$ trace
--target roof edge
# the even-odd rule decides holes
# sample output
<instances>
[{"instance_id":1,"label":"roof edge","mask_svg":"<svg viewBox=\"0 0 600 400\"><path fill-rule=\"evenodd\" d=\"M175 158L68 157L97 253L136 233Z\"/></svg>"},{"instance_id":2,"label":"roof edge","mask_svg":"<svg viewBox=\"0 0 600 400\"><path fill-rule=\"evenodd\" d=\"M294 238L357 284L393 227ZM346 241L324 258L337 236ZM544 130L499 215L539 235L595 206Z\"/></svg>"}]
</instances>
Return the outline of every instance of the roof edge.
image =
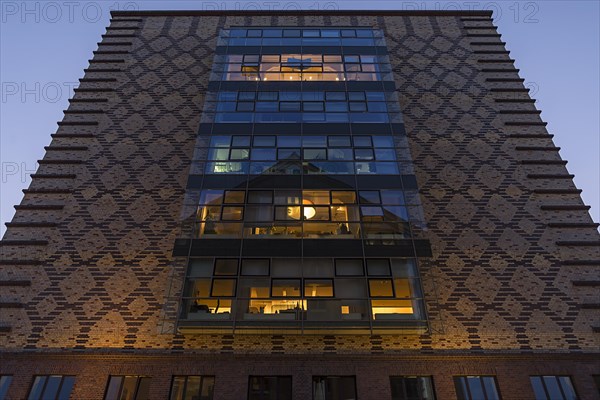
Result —
<instances>
[{"instance_id":1,"label":"roof edge","mask_svg":"<svg viewBox=\"0 0 600 400\"><path fill-rule=\"evenodd\" d=\"M367 16L468 16L491 17L493 12L490 10L452 10L448 11L434 10L262 10L160 10L115 10L111 12L111 16L116 17L126 16L131 17L174 16L274 16L287 15L310 16L330 15Z\"/></svg>"}]
</instances>

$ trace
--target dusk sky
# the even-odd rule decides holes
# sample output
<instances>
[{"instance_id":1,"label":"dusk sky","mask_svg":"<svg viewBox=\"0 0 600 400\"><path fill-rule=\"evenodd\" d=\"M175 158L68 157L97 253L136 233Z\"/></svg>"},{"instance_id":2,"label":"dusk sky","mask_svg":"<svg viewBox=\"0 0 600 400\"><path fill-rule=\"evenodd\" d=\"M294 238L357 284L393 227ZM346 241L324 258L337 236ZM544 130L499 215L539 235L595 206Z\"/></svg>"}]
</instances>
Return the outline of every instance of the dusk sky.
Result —
<instances>
[{"instance_id":1,"label":"dusk sky","mask_svg":"<svg viewBox=\"0 0 600 400\"><path fill-rule=\"evenodd\" d=\"M495 2L459 1L455 2L411 1L294 1L259 1L255 2L189 1L6 1L2 0L0 31L0 81L2 85L0 120L0 155L2 171L0 186L0 237L5 231L4 223L10 221L14 213L13 205L21 203L23 189L29 185L29 175L37 169L36 161L43 158L44 151L63 116L62 111L68 108L68 100L93 55L109 21L111 9L337 9L359 9L368 3L369 9L489 9L495 11L495 22L520 72L542 112L542 119L546 122L563 159L570 161L566 167L575 177L575 183L583 192L582 196L585 203L592 206L591 213L595 221L600 220L600 100L600 6L598 1L505 1Z\"/></svg>"}]
</instances>

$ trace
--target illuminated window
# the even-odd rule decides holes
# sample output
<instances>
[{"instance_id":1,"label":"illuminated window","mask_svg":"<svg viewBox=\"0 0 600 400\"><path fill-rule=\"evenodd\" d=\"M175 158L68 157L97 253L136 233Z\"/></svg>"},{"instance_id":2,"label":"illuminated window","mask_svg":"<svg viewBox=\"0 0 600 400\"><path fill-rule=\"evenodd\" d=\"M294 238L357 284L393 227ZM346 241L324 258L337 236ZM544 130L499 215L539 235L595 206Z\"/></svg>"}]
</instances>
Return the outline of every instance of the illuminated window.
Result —
<instances>
[{"instance_id":1,"label":"illuminated window","mask_svg":"<svg viewBox=\"0 0 600 400\"><path fill-rule=\"evenodd\" d=\"M304 297L333 297L334 293L333 288L333 281L329 280L319 279L320 280L312 279L304 279Z\"/></svg>"}]
</instances>

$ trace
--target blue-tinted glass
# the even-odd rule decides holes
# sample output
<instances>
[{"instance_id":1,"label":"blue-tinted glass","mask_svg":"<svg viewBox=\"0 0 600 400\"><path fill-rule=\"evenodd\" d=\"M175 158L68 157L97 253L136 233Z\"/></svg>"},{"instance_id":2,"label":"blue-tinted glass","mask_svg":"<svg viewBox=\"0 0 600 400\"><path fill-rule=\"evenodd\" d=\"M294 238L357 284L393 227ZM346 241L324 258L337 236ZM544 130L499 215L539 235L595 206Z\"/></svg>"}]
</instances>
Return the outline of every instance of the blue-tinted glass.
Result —
<instances>
[{"instance_id":1,"label":"blue-tinted glass","mask_svg":"<svg viewBox=\"0 0 600 400\"><path fill-rule=\"evenodd\" d=\"M326 147L327 143L327 137L325 136L303 136L302 139L302 143L303 147Z\"/></svg>"},{"instance_id":2,"label":"blue-tinted glass","mask_svg":"<svg viewBox=\"0 0 600 400\"><path fill-rule=\"evenodd\" d=\"M295 102L283 101L281 102L280 103L280 111L292 112L296 111L300 111L301 106L300 102Z\"/></svg>"},{"instance_id":3,"label":"blue-tinted glass","mask_svg":"<svg viewBox=\"0 0 600 400\"><path fill-rule=\"evenodd\" d=\"M246 39L244 38L230 38L228 42L228 45L231 46L245 46L246 44Z\"/></svg>"},{"instance_id":4,"label":"blue-tinted glass","mask_svg":"<svg viewBox=\"0 0 600 400\"><path fill-rule=\"evenodd\" d=\"M374 158L373 150L369 148L370 149L355 149L354 151L356 160L373 160Z\"/></svg>"},{"instance_id":5,"label":"blue-tinted glass","mask_svg":"<svg viewBox=\"0 0 600 400\"><path fill-rule=\"evenodd\" d=\"M326 149L323 148L319 149L311 149L305 148L303 151L304 159L311 160L323 160L327 159L327 154Z\"/></svg>"},{"instance_id":6,"label":"blue-tinted glass","mask_svg":"<svg viewBox=\"0 0 600 400\"><path fill-rule=\"evenodd\" d=\"M372 147L372 145L371 136L354 136L353 138L354 146L357 147Z\"/></svg>"},{"instance_id":7,"label":"blue-tinted glass","mask_svg":"<svg viewBox=\"0 0 600 400\"><path fill-rule=\"evenodd\" d=\"M221 101L235 101L237 98L237 92L219 92L218 96L218 100Z\"/></svg>"},{"instance_id":8,"label":"blue-tinted glass","mask_svg":"<svg viewBox=\"0 0 600 400\"><path fill-rule=\"evenodd\" d=\"M279 103L275 101L259 101L255 103L255 110L258 112L274 112L278 111L278 109Z\"/></svg>"},{"instance_id":9,"label":"blue-tinted glass","mask_svg":"<svg viewBox=\"0 0 600 400\"><path fill-rule=\"evenodd\" d=\"M389 118L388 119L388 114L384 113L350 113L351 122L356 123L383 123L388 122Z\"/></svg>"},{"instance_id":10,"label":"blue-tinted glass","mask_svg":"<svg viewBox=\"0 0 600 400\"><path fill-rule=\"evenodd\" d=\"M254 100L257 93L248 91L242 91L244 92L239 92L238 96L238 100L243 101Z\"/></svg>"},{"instance_id":11,"label":"blue-tinted glass","mask_svg":"<svg viewBox=\"0 0 600 400\"><path fill-rule=\"evenodd\" d=\"M569 400L576 400L577 398L575 391L575 390L571 381L570 377L564 376L560 376L562 377L558 377L560 384L566 399Z\"/></svg>"},{"instance_id":12,"label":"blue-tinted glass","mask_svg":"<svg viewBox=\"0 0 600 400\"><path fill-rule=\"evenodd\" d=\"M69 400L71 392L75 382L75 377L69 376L63 378L62 386L58 395L58 400Z\"/></svg>"},{"instance_id":13,"label":"blue-tinted glass","mask_svg":"<svg viewBox=\"0 0 600 400\"><path fill-rule=\"evenodd\" d=\"M274 101L278 100L278 92L274 91L276 92L258 92L258 100L263 101Z\"/></svg>"},{"instance_id":14,"label":"blue-tinted glass","mask_svg":"<svg viewBox=\"0 0 600 400\"><path fill-rule=\"evenodd\" d=\"M487 396L487 400L499 400L499 396L497 390L495 380L493 377L482 377L482 379L485 390Z\"/></svg>"},{"instance_id":15,"label":"blue-tinted glass","mask_svg":"<svg viewBox=\"0 0 600 400\"><path fill-rule=\"evenodd\" d=\"M280 92L280 100L285 101L300 101L302 97L301 92L293 91L284 91Z\"/></svg>"},{"instance_id":16,"label":"blue-tinted glass","mask_svg":"<svg viewBox=\"0 0 600 400\"><path fill-rule=\"evenodd\" d=\"M314 112L322 112L324 109L323 103L321 102L303 102L303 111Z\"/></svg>"},{"instance_id":17,"label":"blue-tinted glass","mask_svg":"<svg viewBox=\"0 0 600 400\"><path fill-rule=\"evenodd\" d=\"M217 104L217 111L220 112L226 112L235 111L236 109L236 103L234 102L220 102L218 103Z\"/></svg>"},{"instance_id":18,"label":"blue-tinted glass","mask_svg":"<svg viewBox=\"0 0 600 400\"><path fill-rule=\"evenodd\" d=\"M387 106L385 102L369 102L368 105L368 110L371 112L387 112Z\"/></svg>"},{"instance_id":19,"label":"blue-tinted glass","mask_svg":"<svg viewBox=\"0 0 600 400\"><path fill-rule=\"evenodd\" d=\"M253 143L254 146L261 147L274 147L276 143L276 137L274 136L254 136Z\"/></svg>"},{"instance_id":20,"label":"blue-tinted glass","mask_svg":"<svg viewBox=\"0 0 600 400\"><path fill-rule=\"evenodd\" d=\"M12 381L12 376L8 375L3 375L5 376L0 376L0 400L4 400L8 391L10 384Z\"/></svg>"},{"instance_id":21,"label":"blue-tinted glass","mask_svg":"<svg viewBox=\"0 0 600 400\"><path fill-rule=\"evenodd\" d=\"M299 37L300 35L300 30L296 29L285 29L287 30L283 30L283 36L286 37Z\"/></svg>"},{"instance_id":22,"label":"blue-tinted glass","mask_svg":"<svg viewBox=\"0 0 600 400\"><path fill-rule=\"evenodd\" d=\"M302 100L307 101L322 101L324 98L324 93L322 92L306 91L308 92L302 92Z\"/></svg>"},{"instance_id":23,"label":"blue-tinted glass","mask_svg":"<svg viewBox=\"0 0 600 400\"><path fill-rule=\"evenodd\" d=\"M355 30L341 30L341 36L344 37L355 37L356 35L356 34Z\"/></svg>"},{"instance_id":24,"label":"blue-tinted glass","mask_svg":"<svg viewBox=\"0 0 600 400\"><path fill-rule=\"evenodd\" d=\"M537 376L534 376L530 377L531 384L535 395L535 400L549 400L546 395L543 385L541 377Z\"/></svg>"},{"instance_id":25,"label":"blue-tinted glass","mask_svg":"<svg viewBox=\"0 0 600 400\"><path fill-rule=\"evenodd\" d=\"M327 121L325 116L326 114L318 112L308 112L304 113L302 118L303 122L310 123L314 123Z\"/></svg>"},{"instance_id":26,"label":"blue-tinted glass","mask_svg":"<svg viewBox=\"0 0 600 400\"><path fill-rule=\"evenodd\" d=\"M374 147L383 148L392 148L394 147L393 138L390 136L372 136L373 144L374 142Z\"/></svg>"},{"instance_id":27,"label":"blue-tinted glass","mask_svg":"<svg viewBox=\"0 0 600 400\"><path fill-rule=\"evenodd\" d=\"M320 34L319 30L310 30L307 29L303 30L303 37L319 37L320 35Z\"/></svg>"},{"instance_id":28,"label":"blue-tinted glass","mask_svg":"<svg viewBox=\"0 0 600 400\"><path fill-rule=\"evenodd\" d=\"M322 30L321 31L321 36L324 37L330 38L333 37L339 37L340 35L340 34L339 30L331 29L324 29Z\"/></svg>"},{"instance_id":29,"label":"blue-tinted glass","mask_svg":"<svg viewBox=\"0 0 600 400\"><path fill-rule=\"evenodd\" d=\"M250 37L261 37L262 35L262 30L258 29L248 29L247 32L247 36Z\"/></svg>"},{"instance_id":30,"label":"blue-tinted glass","mask_svg":"<svg viewBox=\"0 0 600 400\"><path fill-rule=\"evenodd\" d=\"M379 204L381 203L379 191L359 191L359 202L362 204Z\"/></svg>"},{"instance_id":31,"label":"blue-tinted glass","mask_svg":"<svg viewBox=\"0 0 600 400\"><path fill-rule=\"evenodd\" d=\"M53 399L57 396L59 387L61 382L62 376L49 376L41 398L42 400L49 399Z\"/></svg>"},{"instance_id":32,"label":"blue-tinted glass","mask_svg":"<svg viewBox=\"0 0 600 400\"><path fill-rule=\"evenodd\" d=\"M246 147L250 146L250 136L233 136L232 139L232 146L235 147Z\"/></svg>"},{"instance_id":33,"label":"blue-tinted glass","mask_svg":"<svg viewBox=\"0 0 600 400\"><path fill-rule=\"evenodd\" d=\"M332 148L328 149L328 159L331 160L349 160L349 161L353 160L353 154L352 149L348 148Z\"/></svg>"},{"instance_id":34,"label":"blue-tinted glass","mask_svg":"<svg viewBox=\"0 0 600 400\"><path fill-rule=\"evenodd\" d=\"M354 38L345 38L343 39L342 40L342 45L345 46L374 46L374 42L373 39L369 39L365 38L364 39Z\"/></svg>"},{"instance_id":35,"label":"blue-tinted glass","mask_svg":"<svg viewBox=\"0 0 600 400\"><path fill-rule=\"evenodd\" d=\"M543 376L543 380L550 398L552 400L563 400L564 398L559 387L558 381L556 377L554 376Z\"/></svg>"},{"instance_id":36,"label":"blue-tinted glass","mask_svg":"<svg viewBox=\"0 0 600 400\"><path fill-rule=\"evenodd\" d=\"M284 39L280 38L264 38L262 41L262 45L265 46L277 46L281 45Z\"/></svg>"},{"instance_id":37,"label":"blue-tinted glass","mask_svg":"<svg viewBox=\"0 0 600 400\"><path fill-rule=\"evenodd\" d=\"M359 63L360 61L360 59L358 55L345 55L344 58L344 62L347 63Z\"/></svg>"},{"instance_id":38,"label":"blue-tinted glass","mask_svg":"<svg viewBox=\"0 0 600 400\"><path fill-rule=\"evenodd\" d=\"M394 150L392 149L375 149L375 159L379 161L393 161L396 159Z\"/></svg>"},{"instance_id":39,"label":"blue-tinted glass","mask_svg":"<svg viewBox=\"0 0 600 400\"><path fill-rule=\"evenodd\" d=\"M254 113L249 113L235 112L233 113L217 113L215 116L215 122L224 123L249 122L253 122Z\"/></svg>"},{"instance_id":40,"label":"blue-tinted glass","mask_svg":"<svg viewBox=\"0 0 600 400\"><path fill-rule=\"evenodd\" d=\"M348 147L351 145L350 142L350 136L329 136L328 139L328 145L331 147Z\"/></svg>"},{"instance_id":41,"label":"blue-tinted glass","mask_svg":"<svg viewBox=\"0 0 600 400\"><path fill-rule=\"evenodd\" d=\"M479 376L467 376L467 382L471 396L471 400L485 400L484 390Z\"/></svg>"},{"instance_id":42,"label":"blue-tinted glass","mask_svg":"<svg viewBox=\"0 0 600 400\"><path fill-rule=\"evenodd\" d=\"M366 92L366 96L368 101L385 101L385 96L384 92Z\"/></svg>"},{"instance_id":43,"label":"blue-tinted glass","mask_svg":"<svg viewBox=\"0 0 600 400\"><path fill-rule=\"evenodd\" d=\"M251 158L253 160L275 160L276 158L276 150L273 148L254 148L252 149Z\"/></svg>"},{"instance_id":44,"label":"blue-tinted glass","mask_svg":"<svg viewBox=\"0 0 600 400\"><path fill-rule=\"evenodd\" d=\"M336 113L327 113L325 114L326 120L327 122L332 123L341 123L348 122L349 120L348 113L344 113L338 112Z\"/></svg>"},{"instance_id":45,"label":"blue-tinted glass","mask_svg":"<svg viewBox=\"0 0 600 400\"><path fill-rule=\"evenodd\" d=\"M230 29L229 32L229 36L232 37L245 37L246 35L246 29Z\"/></svg>"},{"instance_id":46,"label":"blue-tinted glass","mask_svg":"<svg viewBox=\"0 0 600 400\"><path fill-rule=\"evenodd\" d=\"M366 97L364 92L348 92L348 96L350 101L364 101Z\"/></svg>"},{"instance_id":47,"label":"blue-tinted glass","mask_svg":"<svg viewBox=\"0 0 600 400\"><path fill-rule=\"evenodd\" d=\"M298 46L302 44L302 42L300 38L292 37L284 37L282 40L282 45L291 46Z\"/></svg>"},{"instance_id":48,"label":"blue-tinted glass","mask_svg":"<svg viewBox=\"0 0 600 400\"><path fill-rule=\"evenodd\" d=\"M346 100L346 94L345 92L341 92L337 91L339 92L326 92L326 100L331 101L331 100L338 101L342 101Z\"/></svg>"},{"instance_id":49,"label":"blue-tinted glass","mask_svg":"<svg viewBox=\"0 0 600 400\"><path fill-rule=\"evenodd\" d=\"M301 145L301 137L299 136L280 136L278 139L278 143L279 147L300 147Z\"/></svg>"},{"instance_id":50,"label":"blue-tinted glass","mask_svg":"<svg viewBox=\"0 0 600 400\"><path fill-rule=\"evenodd\" d=\"M464 377L455 377L454 380L457 397L458 400L471 400L468 393L466 378Z\"/></svg>"},{"instance_id":51,"label":"blue-tinted glass","mask_svg":"<svg viewBox=\"0 0 600 400\"><path fill-rule=\"evenodd\" d=\"M264 29L263 32L263 37L281 37L282 35L282 30L280 29Z\"/></svg>"},{"instance_id":52,"label":"blue-tinted glass","mask_svg":"<svg viewBox=\"0 0 600 400\"><path fill-rule=\"evenodd\" d=\"M381 191L381 195L382 203L385 204L405 204L404 195L403 191L401 190L383 190Z\"/></svg>"},{"instance_id":53,"label":"blue-tinted glass","mask_svg":"<svg viewBox=\"0 0 600 400\"><path fill-rule=\"evenodd\" d=\"M329 101L325 103L325 106L326 112L344 112L348 111L348 106L346 102L329 102Z\"/></svg>"},{"instance_id":54,"label":"blue-tinted glass","mask_svg":"<svg viewBox=\"0 0 600 400\"><path fill-rule=\"evenodd\" d=\"M292 148L288 149L278 149L277 152L277 157L279 160L292 159L300 159L300 149L298 148L295 149Z\"/></svg>"},{"instance_id":55,"label":"blue-tinted glass","mask_svg":"<svg viewBox=\"0 0 600 400\"><path fill-rule=\"evenodd\" d=\"M357 29L356 32L356 36L359 37L373 37L373 33L371 30L363 29Z\"/></svg>"},{"instance_id":56,"label":"blue-tinted glass","mask_svg":"<svg viewBox=\"0 0 600 400\"><path fill-rule=\"evenodd\" d=\"M351 112L366 112L367 110L367 106L365 102L350 102L349 104L349 108Z\"/></svg>"},{"instance_id":57,"label":"blue-tinted glass","mask_svg":"<svg viewBox=\"0 0 600 400\"><path fill-rule=\"evenodd\" d=\"M237 111L247 112L250 111L254 111L254 102L238 102L237 105Z\"/></svg>"}]
</instances>

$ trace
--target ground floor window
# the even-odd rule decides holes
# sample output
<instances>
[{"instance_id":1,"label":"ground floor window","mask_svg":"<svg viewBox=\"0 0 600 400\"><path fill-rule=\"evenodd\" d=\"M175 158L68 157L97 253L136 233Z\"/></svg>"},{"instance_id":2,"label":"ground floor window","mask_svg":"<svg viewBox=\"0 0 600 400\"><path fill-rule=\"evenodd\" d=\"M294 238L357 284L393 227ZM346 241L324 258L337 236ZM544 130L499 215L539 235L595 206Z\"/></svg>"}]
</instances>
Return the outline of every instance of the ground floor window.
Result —
<instances>
[{"instance_id":1,"label":"ground floor window","mask_svg":"<svg viewBox=\"0 0 600 400\"><path fill-rule=\"evenodd\" d=\"M356 380L355 376L313 376L313 400L356 400L357 396L356 391Z\"/></svg>"},{"instance_id":2,"label":"ground floor window","mask_svg":"<svg viewBox=\"0 0 600 400\"><path fill-rule=\"evenodd\" d=\"M248 395L248 400L292 400L292 377L288 376L252 376L249 378Z\"/></svg>"}]
</instances>

